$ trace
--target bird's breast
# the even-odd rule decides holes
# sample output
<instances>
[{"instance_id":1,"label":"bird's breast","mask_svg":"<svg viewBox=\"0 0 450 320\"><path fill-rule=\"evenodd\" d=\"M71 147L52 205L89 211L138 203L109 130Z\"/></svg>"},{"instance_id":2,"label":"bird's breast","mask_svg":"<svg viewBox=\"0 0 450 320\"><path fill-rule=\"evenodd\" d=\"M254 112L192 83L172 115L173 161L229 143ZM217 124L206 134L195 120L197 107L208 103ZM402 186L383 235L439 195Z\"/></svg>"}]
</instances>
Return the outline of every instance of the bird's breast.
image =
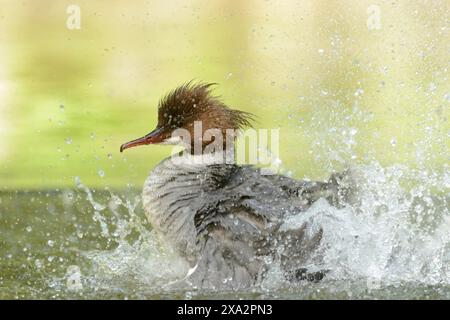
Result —
<instances>
[{"instance_id":1,"label":"bird's breast","mask_svg":"<svg viewBox=\"0 0 450 320\"><path fill-rule=\"evenodd\" d=\"M166 159L153 169L146 180L143 189L143 204L145 213L153 228L168 239L177 249L189 254L189 252L195 255L196 249L196 238L197 234L194 222L195 215L207 202L210 195L206 194L202 186L202 177L204 176L205 166L196 164L184 163L181 164L172 162L171 159Z\"/></svg>"}]
</instances>

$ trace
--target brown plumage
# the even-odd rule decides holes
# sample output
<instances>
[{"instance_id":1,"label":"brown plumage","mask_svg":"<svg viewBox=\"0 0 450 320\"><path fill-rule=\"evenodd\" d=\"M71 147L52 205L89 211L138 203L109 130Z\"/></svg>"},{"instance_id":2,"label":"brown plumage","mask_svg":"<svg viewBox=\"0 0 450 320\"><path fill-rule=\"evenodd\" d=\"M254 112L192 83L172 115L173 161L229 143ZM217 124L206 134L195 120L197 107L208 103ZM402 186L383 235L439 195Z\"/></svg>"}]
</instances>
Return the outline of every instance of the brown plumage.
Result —
<instances>
[{"instance_id":1,"label":"brown plumage","mask_svg":"<svg viewBox=\"0 0 450 320\"><path fill-rule=\"evenodd\" d=\"M121 146L121 151L128 148L144 144L165 143L173 143L168 140L176 135L175 129L186 129L189 133L191 138L190 145L191 154L203 152L204 148L213 141L203 138L206 131L215 129L220 131L222 138L224 150L232 146L226 144L228 140L234 142L236 131L250 126L255 117L250 113L229 108L221 101L219 97L213 95L211 88L215 83L194 83L192 81L180 86L161 99L158 106L158 122L154 131L143 137L129 142ZM196 141L195 137L194 126L196 121L201 123L202 130ZM199 143L200 148L194 148L195 143Z\"/></svg>"},{"instance_id":2,"label":"brown plumage","mask_svg":"<svg viewBox=\"0 0 450 320\"><path fill-rule=\"evenodd\" d=\"M173 134L173 130L178 129L185 129L190 132L191 140L191 153L202 152L207 145L212 142L207 139L203 139L204 135L207 130L215 129L220 130L222 136L223 148L227 148L226 141L234 141L236 130L244 129L251 126L253 115L247 112L231 109L222 102L219 97L212 95L212 89L213 83L194 83L191 81L179 87L168 94L160 101L158 108L158 123L157 128L164 128L164 134L168 136ZM194 146L196 142L194 132L194 125L195 121L200 121L202 126L201 135L201 141L197 140L201 148L196 149Z\"/></svg>"},{"instance_id":3,"label":"brown plumage","mask_svg":"<svg viewBox=\"0 0 450 320\"><path fill-rule=\"evenodd\" d=\"M177 128L190 127L194 121L203 121L204 130L212 128L243 129L251 125L253 118L252 114L238 110L229 109L218 97L213 95L211 88L216 83L193 83L192 81L178 87L168 94L160 101L158 108L158 127L169 126L173 129Z\"/></svg>"}]
</instances>

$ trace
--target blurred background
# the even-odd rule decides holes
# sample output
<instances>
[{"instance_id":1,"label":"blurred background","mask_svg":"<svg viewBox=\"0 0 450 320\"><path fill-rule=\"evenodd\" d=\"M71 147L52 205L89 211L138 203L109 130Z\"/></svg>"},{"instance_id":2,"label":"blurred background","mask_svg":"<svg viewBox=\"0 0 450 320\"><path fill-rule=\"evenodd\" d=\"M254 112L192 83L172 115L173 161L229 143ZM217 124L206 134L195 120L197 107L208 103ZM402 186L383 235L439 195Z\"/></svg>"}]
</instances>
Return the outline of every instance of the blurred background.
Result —
<instances>
[{"instance_id":1,"label":"blurred background","mask_svg":"<svg viewBox=\"0 0 450 320\"><path fill-rule=\"evenodd\" d=\"M167 92L190 80L219 83L215 90L229 106L256 114L256 128L280 128L280 156L282 172L297 178L327 179L332 172L355 166L362 168L361 205L343 211L320 204L314 216L324 217L325 242L330 280L283 291L283 284L270 287L279 289L237 296L268 298L450 298L449 137L450 78L450 1L364 0L237 1L223 0L204 1L32 0L0 0L0 298L147 298L178 297L190 299L203 292L165 292L164 286L184 271L146 223L139 197L145 177L158 162L171 154L171 146L148 146L119 152L120 144L148 133L156 124L158 100Z\"/></svg>"},{"instance_id":2,"label":"blurred background","mask_svg":"<svg viewBox=\"0 0 450 320\"><path fill-rule=\"evenodd\" d=\"M227 1L64 1L0 0L0 187L6 189L41 189L75 187L75 176L91 187L140 187L153 166L171 153L171 147L156 146L133 149L123 154L118 153L120 144L149 132L156 124L157 104L160 97L177 86L192 79L219 83L215 91L230 106L255 113L258 118L257 128L280 128L281 158L285 171L297 177L326 178L331 171L341 169L352 163L379 162L383 165L398 164L444 171L448 164L450 84L449 78L450 22L450 1L371 1L359 0L337 1ZM72 11L67 11L71 4L79 7L80 29L73 28Z\"/></svg>"}]
</instances>

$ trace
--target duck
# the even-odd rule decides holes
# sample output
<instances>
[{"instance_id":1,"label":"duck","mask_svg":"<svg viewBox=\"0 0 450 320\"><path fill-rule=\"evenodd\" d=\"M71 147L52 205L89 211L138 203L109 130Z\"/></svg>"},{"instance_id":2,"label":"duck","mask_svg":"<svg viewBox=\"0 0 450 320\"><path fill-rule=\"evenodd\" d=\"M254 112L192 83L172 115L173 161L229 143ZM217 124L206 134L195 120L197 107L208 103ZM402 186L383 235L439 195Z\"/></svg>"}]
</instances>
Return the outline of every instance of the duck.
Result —
<instances>
[{"instance_id":1,"label":"duck","mask_svg":"<svg viewBox=\"0 0 450 320\"><path fill-rule=\"evenodd\" d=\"M327 270L310 270L311 259L319 250L323 234L322 227L311 231L307 221L297 228L285 228L286 221L291 217L305 213L317 200L324 199L332 205L338 207L346 205L352 191L348 172L335 173L326 181L299 180L277 173L270 174L255 165L237 163L234 156L236 139L243 130L253 128L255 116L248 112L230 108L212 91L215 84L190 81L180 86L163 97L158 103L158 118L156 128L144 136L120 145L120 152L139 146L158 144L181 145L183 150L163 160L151 171L144 184L142 195L142 201L145 214L152 228L186 261L190 268L184 280L194 287L218 290L238 290L258 285L267 275L273 263L279 265L283 276L288 281L319 281L326 275Z\"/></svg>"}]
</instances>

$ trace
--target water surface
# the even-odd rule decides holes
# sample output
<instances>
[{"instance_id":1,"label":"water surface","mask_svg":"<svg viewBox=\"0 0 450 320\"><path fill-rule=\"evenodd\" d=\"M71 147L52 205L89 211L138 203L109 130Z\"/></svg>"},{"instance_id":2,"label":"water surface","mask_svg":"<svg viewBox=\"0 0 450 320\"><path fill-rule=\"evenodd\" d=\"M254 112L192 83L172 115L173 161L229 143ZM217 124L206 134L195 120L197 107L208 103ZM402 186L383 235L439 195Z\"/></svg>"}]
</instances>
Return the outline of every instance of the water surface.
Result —
<instances>
[{"instance_id":1,"label":"water surface","mask_svg":"<svg viewBox=\"0 0 450 320\"><path fill-rule=\"evenodd\" d=\"M318 283L300 283L294 285L285 281L274 264L265 280L253 288L237 292L217 292L187 287L173 287L174 283L185 275L188 267L152 229L145 219L141 205L140 191L135 189L119 190L91 190L78 179L74 183L74 189L0 192L0 242L2 249L0 253L0 299L32 299L55 298L93 299L228 298L345 299L391 299L402 298L425 299L450 299L450 231L449 196L437 188L448 182L448 176L423 175L421 184L417 184L417 171L399 167L384 168L376 164L357 168L359 189L358 202L342 209L333 208L322 198L306 212L292 219L286 224L293 227L306 221L310 221L310 228L323 227L324 235L320 251L320 267L331 271ZM412 174L416 182L404 183Z\"/></svg>"}]
</instances>

